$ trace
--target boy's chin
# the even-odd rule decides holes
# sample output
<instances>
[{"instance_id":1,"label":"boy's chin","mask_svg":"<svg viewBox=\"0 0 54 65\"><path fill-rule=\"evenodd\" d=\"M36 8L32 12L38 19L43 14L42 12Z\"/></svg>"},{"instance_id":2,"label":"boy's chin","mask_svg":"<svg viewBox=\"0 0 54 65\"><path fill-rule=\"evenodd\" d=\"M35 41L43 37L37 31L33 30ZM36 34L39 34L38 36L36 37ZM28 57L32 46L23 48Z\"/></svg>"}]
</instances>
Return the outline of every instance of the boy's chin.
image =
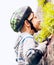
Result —
<instances>
[{"instance_id":1,"label":"boy's chin","mask_svg":"<svg viewBox=\"0 0 54 65\"><path fill-rule=\"evenodd\" d=\"M39 30L41 30L41 26L40 25Z\"/></svg>"},{"instance_id":2,"label":"boy's chin","mask_svg":"<svg viewBox=\"0 0 54 65\"><path fill-rule=\"evenodd\" d=\"M40 28L39 26L38 31L41 30L41 26Z\"/></svg>"}]
</instances>

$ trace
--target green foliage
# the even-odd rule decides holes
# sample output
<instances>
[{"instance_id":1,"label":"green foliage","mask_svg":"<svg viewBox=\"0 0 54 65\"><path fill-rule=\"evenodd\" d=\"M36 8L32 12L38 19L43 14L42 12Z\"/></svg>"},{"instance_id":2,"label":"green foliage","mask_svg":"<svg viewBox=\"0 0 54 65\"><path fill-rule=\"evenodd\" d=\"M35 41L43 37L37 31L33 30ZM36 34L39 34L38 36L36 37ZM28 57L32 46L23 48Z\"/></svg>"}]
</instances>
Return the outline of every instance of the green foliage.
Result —
<instances>
[{"instance_id":1,"label":"green foliage","mask_svg":"<svg viewBox=\"0 0 54 65\"><path fill-rule=\"evenodd\" d=\"M53 4L49 2L47 3L42 7L43 11L43 22L41 24L42 30L39 32L40 33L34 36L37 42L41 42L51 35L52 34L54 34L54 4Z\"/></svg>"},{"instance_id":2,"label":"green foliage","mask_svg":"<svg viewBox=\"0 0 54 65\"><path fill-rule=\"evenodd\" d=\"M54 4L53 4L49 2L47 4L46 2L46 6L45 4L43 8L42 7L43 11L43 19L44 21L48 21L50 18L54 18Z\"/></svg>"},{"instance_id":3,"label":"green foliage","mask_svg":"<svg viewBox=\"0 0 54 65\"><path fill-rule=\"evenodd\" d=\"M38 0L38 5L41 6L39 5L43 6L45 1L46 0Z\"/></svg>"},{"instance_id":4,"label":"green foliage","mask_svg":"<svg viewBox=\"0 0 54 65\"><path fill-rule=\"evenodd\" d=\"M42 42L44 40L52 34L54 34L54 18L53 18L48 21L43 23L42 21L41 27L42 25L42 30L38 33L40 34L35 35L35 38L37 42Z\"/></svg>"}]
</instances>

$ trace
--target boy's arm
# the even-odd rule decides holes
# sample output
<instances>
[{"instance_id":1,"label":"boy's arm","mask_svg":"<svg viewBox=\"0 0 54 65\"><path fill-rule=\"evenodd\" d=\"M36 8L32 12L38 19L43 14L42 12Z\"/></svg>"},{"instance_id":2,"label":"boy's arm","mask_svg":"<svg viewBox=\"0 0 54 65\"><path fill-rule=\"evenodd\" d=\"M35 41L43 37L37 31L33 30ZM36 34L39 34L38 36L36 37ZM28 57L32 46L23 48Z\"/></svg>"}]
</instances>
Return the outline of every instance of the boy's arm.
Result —
<instances>
[{"instance_id":1,"label":"boy's arm","mask_svg":"<svg viewBox=\"0 0 54 65\"><path fill-rule=\"evenodd\" d=\"M24 53L26 55L28 63L32 65L32 64L35 65L33 64L38 64L38 63L42 57L46 49L46 44L42 43L44 44L41 43L40 45L37 45L39 46L35 48L35 44L33 40L34 39L28 39L24 42L26 42L24 46L27 46L25 47L26 49ZM47 43L46 41L45 43ZM30 45L30 46L29 47L29 45Z\"/></svg>"}]
</instances>

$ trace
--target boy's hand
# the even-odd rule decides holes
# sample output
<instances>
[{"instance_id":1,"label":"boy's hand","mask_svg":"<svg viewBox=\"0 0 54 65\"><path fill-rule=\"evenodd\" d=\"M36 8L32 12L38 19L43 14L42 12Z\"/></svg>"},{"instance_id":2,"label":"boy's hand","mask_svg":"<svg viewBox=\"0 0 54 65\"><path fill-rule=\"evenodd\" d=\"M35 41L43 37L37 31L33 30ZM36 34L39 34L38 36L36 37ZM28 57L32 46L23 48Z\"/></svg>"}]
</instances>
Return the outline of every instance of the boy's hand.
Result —
<instances>
[{"instance_id":1,"label":"boy's hand","mask_svg":"<svg viewBox=\"0 0 54 65\"><path fill-rule=\"evenodd\" d=\"M46 37L46 41L45 39L44 42L42 43L44 43L48 46L51 40L53 35L50 35L47 39Z\"/></svg>"}]
</instances>

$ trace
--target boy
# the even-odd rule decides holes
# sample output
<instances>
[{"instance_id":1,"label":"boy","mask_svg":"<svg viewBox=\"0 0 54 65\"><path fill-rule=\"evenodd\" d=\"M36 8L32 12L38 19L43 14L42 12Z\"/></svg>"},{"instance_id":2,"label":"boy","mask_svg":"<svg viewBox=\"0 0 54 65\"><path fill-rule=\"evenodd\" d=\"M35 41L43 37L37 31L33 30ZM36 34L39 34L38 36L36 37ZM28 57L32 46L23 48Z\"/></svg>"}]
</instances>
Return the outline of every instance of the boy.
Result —
<instances>
[{"instance_id":1,"label":"boy","mask_svg":"<svg viewBox=\"0 0 54 65\"><path fill-rule=\"evenodd\" d=\"M20 10L14 12L12 17L11 20L11 22L10 23L12 28L16 33L17 31L19 36L18 37L17 43L15 47L15 52L16 50L17 57L16 61L18 61L18 65L37 65L44 54L46 50L47 44L49 42L46 41L40 44L36 42L35 41L33 35L35 33L39 31L40 29L41 31L40 22L40 21L37 17L33 12L31 8L28 6L24 7L18 9ZM19 33L20 30L20 35Z\"/></svg>"}]
</instances>

